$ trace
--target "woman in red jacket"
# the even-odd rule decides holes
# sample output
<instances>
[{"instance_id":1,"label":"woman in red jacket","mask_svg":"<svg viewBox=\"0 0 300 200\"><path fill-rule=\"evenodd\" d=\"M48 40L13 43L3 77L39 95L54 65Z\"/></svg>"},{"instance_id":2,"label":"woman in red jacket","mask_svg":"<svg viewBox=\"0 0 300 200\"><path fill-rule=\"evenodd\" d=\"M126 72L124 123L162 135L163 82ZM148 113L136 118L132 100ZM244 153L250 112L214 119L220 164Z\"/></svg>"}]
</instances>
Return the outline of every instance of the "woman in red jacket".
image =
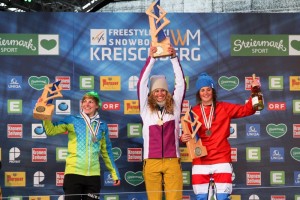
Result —
<instances>
[{"instance_id":1,"label":"woman in red jacket","mask_svg":"<svg viewBox=\"0 0 300 200\"><path fill-rule=\"evenodd\" d=\"M216 96L215 84L211 76L205 73L201 73L196 83L197 92L196 97L197 101L197 105L192 108L193 112L199 116L199 120L202 124L197 133L197 134L201 139L203 146L205 146L207 150L207 155L203 157L193 159L192 164L192 183L194 192L197 200L208 200L208 191L210 180L214 180L217 193L216 195L218 200L228 200L232 191L232 182L231 147L227 139L230 135L230 127L231 119L244 117L252 115L256 112L252 107L252 101L250 96L249 101L244 105L235 104L217 101ZM181 141L186 142L191 139L191 134L184 133L181 137Z\"/></svg>"}]
</instances>

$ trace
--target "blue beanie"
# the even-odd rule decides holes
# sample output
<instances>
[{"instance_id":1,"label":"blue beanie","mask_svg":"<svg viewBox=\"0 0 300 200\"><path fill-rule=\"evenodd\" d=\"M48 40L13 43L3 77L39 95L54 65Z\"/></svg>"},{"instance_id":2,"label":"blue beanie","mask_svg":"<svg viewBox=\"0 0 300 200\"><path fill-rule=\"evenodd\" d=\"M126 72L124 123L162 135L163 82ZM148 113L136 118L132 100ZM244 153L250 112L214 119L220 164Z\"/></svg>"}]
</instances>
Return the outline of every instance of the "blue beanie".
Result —
<instances>
[{"instance_id":1,"label":"blue beanie","mask_svg":"<svg viewBox=\"0 0 300 200\"><path fill-rule=\"evenodd\" d=\"M196 82L196 89L199 90L203 87L208 87L215 88L215 84L211 76L210 77L207 73L203 72L204 73L201 73Z\"/></svg>"}]
</instances>

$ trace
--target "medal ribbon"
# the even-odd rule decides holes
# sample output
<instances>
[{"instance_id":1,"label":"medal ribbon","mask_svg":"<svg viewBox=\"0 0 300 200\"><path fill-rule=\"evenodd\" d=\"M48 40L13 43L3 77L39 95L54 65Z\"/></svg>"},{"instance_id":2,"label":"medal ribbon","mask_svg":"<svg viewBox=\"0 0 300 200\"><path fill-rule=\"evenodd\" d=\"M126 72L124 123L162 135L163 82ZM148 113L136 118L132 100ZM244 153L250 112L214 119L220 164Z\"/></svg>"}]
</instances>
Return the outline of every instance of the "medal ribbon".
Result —
<instances>
[{"instance_id":1,"label":"medal ribbon","mask_svg":"<svg viewBox=\"0 0 300 200\"><path fill-rule=\"evenodd\" d=\"M163 117L166 111L165 112L165 108L162 109L164 110L159 110L157 111L157 115L160 121L161 120L163 123Z\"/></svg>"},{"instance_id":2,"label":"medal ribbon","mask_svg":"<svg viewBox=\"0 0 300 200\"><path fill-rule=\"evenodd\" d=\"M204 106L201 104L200 106L202 115L204 120L205 128L206 126L207 130L210 130L212 122L212 118L214 110L214 106L212 105L210 109L210 112L209 117L207 120L206 114L204 110Z\"/></svg>"},{"instance_id":3,"label":"medal ribbon","mask_svg":"<svg viewBox=\"0 0 300 200\"><path fill-rule=\"evenodd\" d=\"M95 132L90 123L91 121L90 119L85 113L81 112L80 113L89 129L92 136L92 137L96 138L96 134L98 131L100 126L100 122L98 119L98 124L97 124Z\"/></svg>"}]
</instances>

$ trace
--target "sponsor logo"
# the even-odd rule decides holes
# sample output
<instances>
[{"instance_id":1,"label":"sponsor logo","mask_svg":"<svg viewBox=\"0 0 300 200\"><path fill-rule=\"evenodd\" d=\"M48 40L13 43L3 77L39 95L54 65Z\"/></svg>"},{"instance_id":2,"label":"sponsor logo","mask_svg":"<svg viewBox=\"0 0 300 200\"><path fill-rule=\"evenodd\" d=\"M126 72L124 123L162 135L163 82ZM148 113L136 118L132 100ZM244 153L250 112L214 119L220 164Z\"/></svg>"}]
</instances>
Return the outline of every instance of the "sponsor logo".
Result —
<instances>
[{"instance_id":1,"label":"sponsor logo","mask_svg":"<svg viewBox=\"0 0 300 200\"><path fill-rule=\"evenodd\" d=\"M229 138L230 138L232 139L237 138L237 124L230 124L230 134Z\"/></svg>"},{"instance_id":2,"label":"sponsor logo","mask_svg":"<svg viewBox=\"0 0 300 200\"><path fill-rule=\"evenodd\" d=\"M182 171L183 181L183 185L187 186L190 185L191 185L190 172L191 171Z\"/></svg>"},{"instance_id":3,"label":"sponsor logo","mask_svg":"<svg viewBox=\"0 0 300 200\"><path fill-rule=\"evenodd\" d=\"M273 185L284 185L285 183L285 172L283 171L270 171L270 184Z\"/></svg>"},{"instance_id":4,"label":"sponsor logo","mask_svg":"<svg viewBox=\"0 0 300 200\"><path fill-rule=\"evenodd\" d=\"M251 86L253 81L253 77L252 76L250 77L245 77L245 90L251 90ZM256 79L259 83L260 81L260 77L257 77L256 75Z\"/></svg>"},{"instance_id":5,"label":"sponsor logo","mask_svg":"<svg viewBox=\"0 0 300 200\"><path fill-rule=\"evenodd\" d=\"M8 114L22 114L23 109L22 108L23 102L22 100L14 99L8 99L7 102L7 110Z\"/></svg>"},{"instance_id":6,"label":"sponsor logo","mask_svg":"<svg viewBox=\"0 0 300 200\"><path fill-rule=\"evenodd\" d=\"M127 148L127 161L130 162L142 162L142 148Z\"/></svg>"},{"instance_id":7,"label":"sponsor logo","mask_svg":"<svg viewBox=\"0 0 300 200\"><path fill-rule=\"evenodd\" d=\"M246 172L246 185L253 186L260 186L261 184L261 172Z\"/></svg>"},{"instance_id":8,"label":"sponsor logo","mask_svg":"<svg viewBox=\"0 0 300 200\"><path fill-rule=\"evenodd\" d=\"M288 35L231 35L231 56L283 56L296 55L300 55L299 51L292 51L296 48L295 42L300 41L299 37L292 37Z\"/></svg>"},{"instance_id":9,"label":"sponsor logo","mask_svg":"<svg viewBox=\"0 0 300 200\"><path fill-rule=\"evenodd\" d=\"M271 195L271 200L286 200L286 199L285 195Z\"/></svg>"},{"instance_id":10,"label":"sponsor logo","mask_svg":"<svg viewBox=\"0 0 300 200\"><path fill-rule=\"evenodd\" d=\"M300 185L300 171L294 171L294 184L296 185Z\"/></svg>"},{"instance_id":11,"label":"sponsor logo","mask_svg":"<svg viewBox=\"0 0 300 200\"><path fill-rule=\"evenodd\" d=\"M17 159L20 157L21 153L20 149L16 147L12 147L9 151L9 163L20 163L20 160Z\"/></svg>"},{"instance_id":12,"label":"sponsor logo","mask_svg":"<svg viewBox=\"0 0 300 200\"><path fill-rule=\"evenodd\" d=\"M300 100L293 100L293 113L296 114L300 114Z\"/></svg>"},{"instance_id":13,"label":"sponsor logo","mask_svg":"<svg viewBox=\"0 0 300 200\"><path fill-rule=\"evenodd\" d=\"M56 76L55 78L55 82L61 81L59 85L61 86L63 90L70 90L71 88L71 80L70 76Z\"/></svg>"},{"instance_id":14,"label":"sponsor logo","mask_svg":"<svg viewBox=\"0 0 300 200\"><path fill-rule=\"evenodd\" d=\"M261 160L261 148L259 147L246 147L246 161L249 162L260 162Z\"/></svg>"},{"instance_id":15,"label":"sponsor logo","mask_svg":"<svg viewBox=\"0 0 300 200\"><path fill-rule=\"evenodd\" d=\"M129 194L128 196L128 200L143 200L147 199L147 195L146 194L132 193L134 194Z\"/></svg>"},{"instance_id":16,"label":"sponsor logo","mask_svg":"<svg viewBox=\"0 0 300 200\"><path fill-rule=\"evenodd\" d=\"M45 185L40 183L43 182L45 178L45 174L41 171L38 171L34 173L33 178L33 186L36 187L45 187L43 186Z\"/></svg>"},{"instance_id":17,"label":"sponsor logo","mask_svg":"<svg viewBox=\"0 0 300 200\"><path fill-rule=\"evenodd\" d=\"M295 159L295 160L300 162L300 148L296 147L293 147L290 152L292 158Z\"/></svg>"},{"instance_id":18,"label":"sponsor logo","mask_svg":"<svg viewBox=\"0 0 300 200\"><path fill-rule=\"evenodd\" d=\"M100 90L103 91L120 91L121 89L121 77L119 76L100 76Z\"/></svg>"},{"instance_id":19,"label":"sponsor logo","mask_svg":"<svg viewBox=\"0 0 300 200\"><path fill-rule=\"evenodd\" d=\"M282 147L271 147L270 150L270 162L283 162L285 161L284 156L284 148Z\"/></svg>"},{"instance_id":20,"label":"sponsor logo","mask_svg":"<svg viewBox=\"0 0 300 200\"><path fill-rule=\"evenodd\" d=\"M23 125L21 124L7 124L7 137L10 138L22 138L23 136Z\"/></svg>"},{"instance_id":21,"label":"sponsor logo","mask_svg":"<svg viewBox=\"0 0 300 200\"><path fill-rule=\"evenodd\" d=\"M37 90L43 90L45 86L46 85L50 83L48 82L50 82L48 77L46 76L41 76L39 77L35 76L31 76L30 78L29 76L28 82L29 86L34 89Z\"/></svg>"},{"instance_id":22,"label":"sponsor logo","mask_svg":"<svg viewBox=\"0 0 300 200\"><path fill-rule=\"evenodd\" d=\"M26 185L26 173L24 172L5 172L5 186L8 187L25 187Z\"/></svg>"},{"instance_id":23,"label":"sponsor logo","mask_svg":"<svg viewBox=\"0 0 300 200\"><path fill-rule=\"evenodd\" d=\"M59 162L64 162L66 159L68 154L68 150L67 147L57 147L56 150L56 161Z\"/></svg>"},{"instance_id":24,"label":"sponsor logo","mask_svg":"<svg viewBox=\"0 0 300 200\"><path fill-rule=\"evenodd\" d=\"M56 114L61 115L67 115L71 114L71 104L70 100L56 100L55 105Z\"/></svg>"},{"instance_id":25,"label":"sponsor logo","mask_svg":"<svg viewBox=\"0 0 300 200\"><path fill-rule=\"evenodd\" d=\"M32 162L47 162L47 148L32 148Z\"/></svg>"},{"instance_id":26,"label":"sponsor logo","mask_svg":"<svg viewBox=\"0 0 300 200\"><path fill-rule=\"evenodd\" d=\"M127 126L127 137L129 138L142 137L142 124L140 123L128 123Z\"/></svg>"},{"instance_id":27,"label":"sponsor logo","mask_svg":"<svg viewBox=\"0 0 300 200\"><path fill-rule=\"evenodd\" d=\"M259 137L260 135L260 124L246 124L246 136L251 138L252 137Z\"/></svg>"},{"instance_id":28,"label":"sponsor logo","mask_svg":"<svg viewBox=\"0 0 300 200\"><path fill-rule=\"evenodd\" d=\"M140 113L139 108L138 100L124 100L124 114L138 114Z\"/></svg>"},{"instance_id":29,"label":"sponsor logo","mask_svg":"<svg viewBox=\"0 0 300 200\"><path fill-rule=\"evenodd\" d=\"M79 84L80 90L94 90L94 76L80 76L79 79Z\"/></svg>"},{"instance_id":30,"label":"sponsor logo","mask_svg":"<svg viewBox=\"0 0 300 200\"><path fill-rule=\"evenodd\" d=\"M64 172L56 172L56 186L63 186L64 176Z\"/></svg>"},{"instance_id":31,"label":"sponsor logo","mask_svg":"<svg viewBox=\"0 0 300 200\"><path fill-rule=\"evenodd\" d=\"M287 131L287 126L285 124L281 123L279 124L269 124L266 126L266 130L268 134L272 137L277 138L279 138L285 135Z\"/></svg>"},{"instance_id":32,"label":"sponsor logo","mask_svg":"<svg viewBox=\"0 0 300 200\"><path fill-rule=\"evenodd\" d=\"M293 124L293 138L300 138L300 124Z\"/></svg>"},{"instance_id":33,"label":"sponsor logo","mask_svg":"<svg viewBox=\"0 0 300 200\"><path fill-rule=\"evenodd\" d=\"M284 83L283 76L269 76L269 89L272 90L277 90L282 91L284 87Z\"/></svg>"},{"instance_id":34,"label":"sponsor logo","mask_svg":"<svg viewBox=\"0 0 300 200\"><path fill-rule=\"evenodd\" d=\"M239 81L238 77L234 76L229 77L223 76L221 76L218 80L218 82L221 88L223 88L225 90L229 91L234 89L239 85Z\"/></svg>"},{"instance_id":35,"label":"sponsor logo","mask_svg":"<svg viewBox=\"0 0 300 200\"><path fill-rule=\"evenodd\" d=\"M187 148L188 147L180 147L180 152L181 162L192 162L192 160L190 156L189 157L189 152Z\"/></svg>"},{"instance_id":36,"label":"sponsor logo","mask_svg":"<svg viewBox=\"0 0 300 200\"><path fill-rule=\"evenodd\" d=\"M29 196L29 200L50 200L50 196Z\"/></svg>"},{"instance_id":37,"label":"sponsor logo","mask_svg":"<svg viewBox=\"0 0 300 200\"><path fill-rule=\"evenodd\" d=\"M237 148L231 148L231 156L232 162L237 162L237 155L238 151L237 153Z\"/></svg>"},{"instance_id":38,"label":"sponsor logo","mask_svg":"<svg viewBox=\"0 0 300 200\"><path fill-rule=\"evenodd\" d=\"M300 76L291 76L289 77L290 83L290 91L300 91Z\"/></svg>"},{"instance_id":39,"label":"sponsor logo","mask_svg":"<svg viewBox=\"0 0 300 200\"><path fill-rule=\"evenodd\" d=\"M121 156L122 154L122 152L120 148L116 147L114 147L113 149L112 147L112 152L114 157L114 161L118 160Z\"/></svg>"},{"instance_id":40,"label":"sponsor logo","mask_svg":"<svg viewBox=\"0 0 300 200\"><path fill-rule=\"evenodd\" d=\"M93 45L107 45L107 33L106 29L90 29L90 44Z\"/></svg>"},{"instance_id":41,"label":"sponsor logo","mask_svg":"<svg viewBox=\"0 0 300 200\"><path fill-rule=\"evenodd\" d=\"M104 171L104 185L107 186L113 186L114 182L114 181L111 174L110 173L106 171L105 173Z\"/></svg>"},{"instance_id":42,"label":"sponsor logo","mask_svg":"<svg viewBox=\"0 0 300 200\"><path fill-rule=\"evenodd\" d=\"M138 76L130 76L128 80L128 90L131 91L137 91L137 85L139 78Z\"/></svg>"},{"instance_id":43,"label":"sponsor logo","mask_svg":"<svg viewBox=\"0 0 300 200\"><path fill-rule=\"evenodd\" d=\"M59 36L56 34L0 34L0 37L2 41L2 44L0 50L0 55L8 55L12 56L25 55L59 55Z\"/></svg>"},{"instance_id":44,"label":"sponsor logo","mask_svg":"<svg viewBox=\"0 0 300 200\"><path fill-rule=\"evenodd\" d=\"M126 182L130 184L130 185L137 186L144 182L144 180L143 175L141 171L135 172L129 171L125 173L125 178Z\"/></svg>"},{"instance_id":45,"label":"sponsor logo","mask_svg":"<svg viewBox=\"0 0 300 200\"><path fill-rule=\"evenodd\" d=\"M286 103L284 102L269 102L268 105L268 110L273 111L285 111L286 109Z\"/></svg>"},{"instance_id":46,"label":"sponsor logo","mask_svg":"<svg viewBox=\"0 0 300 200\"><path fill-rule=\"evenodd\" d=\"M32 138L38 139L38 138L40 139L47 138L47 134L46 136L45 131L42 124L32 124Z\"/></svg>"},{"instance_id":47,"label":"sponsor logo","mask_svg":"<svg viewBox=\"0 0 300 200\"><path fill-rule=\"evenodd\" d=\"M112 138L118 138L118 134L119 130L118 128L118 124L107 124L109 132L109 137Z\"/></svg>"},{"instance_id":48,"label":"sponsor logo","mask_svg":"<svg viewBox=\"0 0 300 200\"><path fill-rule=\"evenodd\" d=\"M183 100L182 107L181 115L182 114L184 114L189 111L190 107L189 102L189 100Z\"/></svg>"},{"instance_id":49,"label":"sponsor logo","mask_svg":"<svg viewBox=\"0 0 300 200\"><path fill-rule=\"evenodd\" d=\"M7 79L7 86L8 90L20 90L22 89L21 84L22 86L22 76L8 76Z\"/></svg>"},{"instance_id":50,"label":"sponsor logo","mask_svg":"<svg viewBox=\"0 0 300 200\"><path fill-rule=\"evenodd\" d=\"M120 110L121 105L120 102L103 102L102 106L102 110L107 110L108 112L108 110L112 111L116 111Z\"/></svg>"},{"instance_id":51,"label":"sponsor logo","mask_svg":"<svg viewBox=\"0 0 300 200\"><path fill-rule=\"evenodd\" d=\"M249 200L260 200L259 196L255 194L251 194L253 195L250 195Z\"/></svg>"},{"instance_id":52,"label":"sponsor logo","mask_svg":"<svg viewBox=\"0 0 300 200\"><path fill-rule=\"evenodd\" d=\"M119 195L104 195L104 200L119 200Z\"/></svg>"}]
</instances>

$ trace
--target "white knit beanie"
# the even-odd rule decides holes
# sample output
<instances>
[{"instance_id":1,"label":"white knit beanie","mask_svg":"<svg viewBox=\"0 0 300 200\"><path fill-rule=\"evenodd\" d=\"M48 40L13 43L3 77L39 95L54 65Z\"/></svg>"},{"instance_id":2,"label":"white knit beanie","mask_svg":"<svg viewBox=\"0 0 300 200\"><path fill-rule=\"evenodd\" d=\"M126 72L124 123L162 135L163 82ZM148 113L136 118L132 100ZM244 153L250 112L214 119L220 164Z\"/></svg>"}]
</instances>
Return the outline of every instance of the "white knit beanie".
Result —
<instances>
[{"instance_id":1,"label":"white knit beanie","mask_svg":"<svg viewBox=\"0 0 300 200\"><path fill-rule=\"evenodd\" d=\"M168 85L166 79L167 78L163 75L154 75L150 77L150 91L152 92L153 90L158 89L160 88L165 90L168 91Z\"/></svg>"}]
</instances>

